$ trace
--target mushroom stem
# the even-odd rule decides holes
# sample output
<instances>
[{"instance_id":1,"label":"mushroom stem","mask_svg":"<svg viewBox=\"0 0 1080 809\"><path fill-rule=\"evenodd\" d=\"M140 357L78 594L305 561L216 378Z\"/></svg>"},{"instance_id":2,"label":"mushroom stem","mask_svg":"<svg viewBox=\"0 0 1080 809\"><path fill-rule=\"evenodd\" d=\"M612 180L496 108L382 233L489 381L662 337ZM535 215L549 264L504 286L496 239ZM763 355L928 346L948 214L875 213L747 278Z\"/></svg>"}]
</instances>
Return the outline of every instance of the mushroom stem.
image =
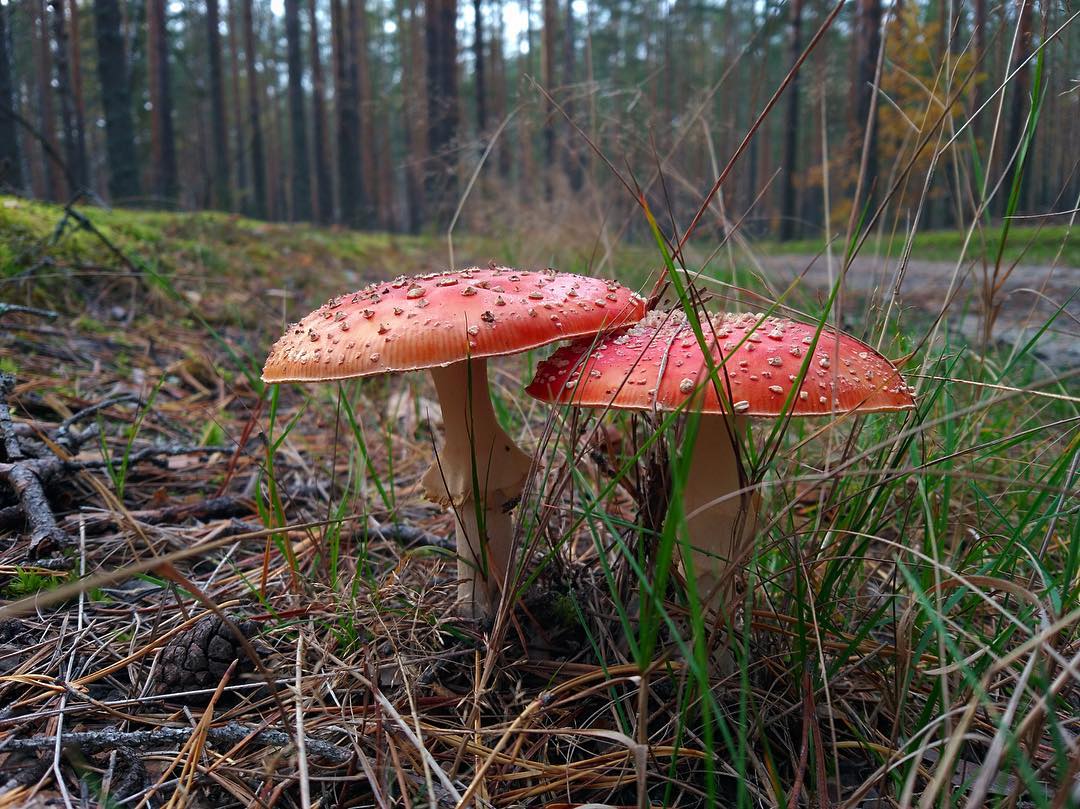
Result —
<instances>
[{"instance_id":1,"label":"mushroom stem","mask_svg":"<svg viewBox=\"0 0 1080 809\"><path fill-rule=\"evenodd\" d=\"M746 418L702 414L700 418L687 478L683 491L683 502L693 569L699 594L708 610L721 613L734 606L736 577L731 567L745 564L748 549L754 538L760 497L755 493L734 494L743 487L736 442L748 427Z\"/></svg>"},{"instance_id":2,"label":"mushroom stem","mask_svg":"<svg viewBox=\"0 0 1080 809\"><path fill-rule=\"evenodd\" d=\"M442 411L446 441L438 459L421 481L429 497L451 509L455 516L458 561L460 610L471 617L488 618L493 613L506 572L511 562L513 527L509 513L519 497L531 466L531 458L522 452L498 424L489 395L486 359L474 359L431 370Z\"/></svg>"}]
</instances>

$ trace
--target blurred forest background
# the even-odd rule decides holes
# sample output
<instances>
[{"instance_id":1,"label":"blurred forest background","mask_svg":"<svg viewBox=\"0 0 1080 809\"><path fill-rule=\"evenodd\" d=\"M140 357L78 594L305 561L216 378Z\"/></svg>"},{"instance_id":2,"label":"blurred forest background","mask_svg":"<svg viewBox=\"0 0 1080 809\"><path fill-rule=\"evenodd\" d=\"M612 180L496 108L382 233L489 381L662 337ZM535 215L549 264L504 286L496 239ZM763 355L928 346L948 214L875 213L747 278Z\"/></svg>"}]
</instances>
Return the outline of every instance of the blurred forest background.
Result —
<instances>
[{"instance_id":1,"label":"blurred forest background","mask_svg":"<svg viewBox=\"0 0 1080 809\"><path fill-rule=\"evenodd\" d=\"M886 218L897 227L944 228L1005 213L1015 165L1025 165L1011 212L1042 215L1075 209L1080 191L1080 42L1070 1L851 0L839 6L813 0L201 0L7 0L0 9L0 189L63 203L77 196L114 205L190 210L218 209L271 220L334 223L357 228L412 232L445 226L476 175L464 222L475 229L521 228L558 222L644 233L645 224L617 174L638 185L654 208L684 227L805 49L810 53L740 155L703 223L715 235L736 223L748 233L779 239L816 236L897 184Z\"/></svg>"}]
</instances>

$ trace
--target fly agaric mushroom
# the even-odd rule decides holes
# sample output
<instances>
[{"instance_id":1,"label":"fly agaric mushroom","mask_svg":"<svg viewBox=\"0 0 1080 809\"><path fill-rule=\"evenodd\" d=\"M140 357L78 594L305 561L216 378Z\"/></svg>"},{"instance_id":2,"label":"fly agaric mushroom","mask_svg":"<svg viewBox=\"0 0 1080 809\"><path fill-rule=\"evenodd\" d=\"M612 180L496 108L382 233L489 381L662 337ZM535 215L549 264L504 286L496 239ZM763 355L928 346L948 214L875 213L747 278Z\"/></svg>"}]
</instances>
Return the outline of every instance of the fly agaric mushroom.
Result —
<instances>
[{"instance_id":1,"label":"fly agaric mushroom","mask_svg":"<svg viewBox=\"0 0 1080 809\"><path fill-rule=\"evenodd\" d=\"M494 266L395 279L335 298L287 329L271 350L261 376L265 382L316 382L426 369L431 371L442 410L446 441L439 459L421 479L426 496L455 512L460 598L464 613L478 617L490 616L510 560L512 526L508 513L519 498L532 462L499 427L489 396L486 358L518 353L554 342L636 322L644 315L644 299L615 282L553 271L532 272Z\"/></svg>"},{"instance_id":2,"label":"fly agaric mushroom","mask_svg":"<svg viewBox=\"0 0 1080 809\"><path fill-rule=\"evenodd\" d=\"M711 383L705 355L683 312L653 312L636 325L598 340L578 339L540 363L527 392L542 401L580 406L652 411L683 410L702 413L683 495L692 560L699 592L711 609L729 608L733 582L729 568L744 559L754 535L759 496L736 495L743 487L735 439L746 432L748 417L808 416L899 411L914 408L914 397L895 367L878 352L853 337L823 329L814 346L815 326L773 317L724 313L702 320L702 329L711 352L718 384ZM809 363L796 396L790 396L805 363Z\"/></svg>"}]
</instances>

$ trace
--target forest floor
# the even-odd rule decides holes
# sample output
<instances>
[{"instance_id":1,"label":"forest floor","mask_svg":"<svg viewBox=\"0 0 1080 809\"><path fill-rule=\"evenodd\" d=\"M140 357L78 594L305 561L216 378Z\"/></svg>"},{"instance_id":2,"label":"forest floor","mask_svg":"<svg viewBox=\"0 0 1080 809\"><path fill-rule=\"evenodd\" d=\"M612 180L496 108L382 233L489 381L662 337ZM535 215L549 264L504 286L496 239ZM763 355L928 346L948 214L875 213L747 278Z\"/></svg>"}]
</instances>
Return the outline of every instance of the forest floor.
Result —
<instances>
[{"instance_id":1,"label":"forest floor","mask_svg":"<svg viewBox=\"0 0 1080 809\"><path fill-rule=\"evenodd\" d=\"M811 779L857 805L939 774L946 789L978 772L980 753L959 749L911 757L882 727L907 740L928 717L962 715L968 672L988 645L1011 642L979 599L948 602L972 622L947 645L930 643L941 622L913 608L927 598L911 596L901 618L878 605L900 577L879 546L801 561L819 594L813 621L788 602L759 601L736 652L742 668L706 688L714 719L699 727L690 669L673 642L644 669L626 648L631 624L613 613L597 555L573 556L589 540L565 542L500 634L452 616L451 520L419 495L417 483L432 455L430 390L419 374L346 385L264 387L261 363L285 321L301 316L331 295L374 280L446 266L445 241L259 223L235 217L69 209L0 197L0 439L0 809L46 805L157 806L455 805L465 797L500 806L570 806L582 803L692 805L710 793L790 806ZM983 558L981 537L999 537L1009 519L1039 535L1014 541L1009 566L1063 549L1076 519L1049 494L1071 485L1067 441L1076 401L1061 386L971 431L983 441L1020 429L993 474L1013 475L1009 453L1041 458L1030 492L1019 483L933 508L963 515L992 498L992 530L911 527L933 510L917 497L930 473L899 474L875 523L846 522L837 535L942 536L958 568ZM495 363L492 383L501 416L528 447L540 442L550 412L519 393L535 356ZM987 787L997 797L1026 788L1052 796L1057 749L1044 740L1022 764L1008 763ZM828 509L793 484L770 495L797 519L846 520L843 504L867 499L864 489L844 495L837 478ZM921 259L909 266L910 304L932 320L953 272ZM635 526L648 476L635 488L605 489L604 524ZM1007 297L1030 304L1029 286L1054 299L1073 294L1065 275L1042 287L1038 269L1015 269ZM992 710L972 712L972 733L992 734L1012 693L1001 685L1015 670L995 672ZM515 246L466 239L456 246L458 266L514 258ZM1034 675L1053 680L1056 662L1075 653L1071 624L1058 624ZM809 258L764 256L768 290L809 265ZM1043 723L1058 734L1055 710L1075 716L1080 697L1067 676ZM584 482L605 480L603 454L619 447L601 442L580 463ZM855 293L892 279L857 261L848 280ZM832 564L856 552L868 558L867 574L836 576ZM1064 567L1052 609L1069 611L1074 567ZM626 273L644 281L648 254L627 252ZM828 278L818 261L809 272L808 306ZM949 408L981 401L982 387L950 395ZM948 436L929 444L953 464L960 454ZM830 672L823 692L812 670L819 656ZM1042 385L1039 364L1024 359L1028 383ZM1015 619L1022 628L1049 619L1034 610ZM936 686L940 671L963 672L948 688ZM888 423L859 440L891 440ZM827 724L817 718L827 699L836 700ZM45 500L26 493L29 478L37 479ZM773 530L796 537L802 529L783 523ZM899 702L878 699L896 683ZM955 371L974 380L978 363ZM559 517L553 533L578 523Z\"/></svg>"}]
</instances>

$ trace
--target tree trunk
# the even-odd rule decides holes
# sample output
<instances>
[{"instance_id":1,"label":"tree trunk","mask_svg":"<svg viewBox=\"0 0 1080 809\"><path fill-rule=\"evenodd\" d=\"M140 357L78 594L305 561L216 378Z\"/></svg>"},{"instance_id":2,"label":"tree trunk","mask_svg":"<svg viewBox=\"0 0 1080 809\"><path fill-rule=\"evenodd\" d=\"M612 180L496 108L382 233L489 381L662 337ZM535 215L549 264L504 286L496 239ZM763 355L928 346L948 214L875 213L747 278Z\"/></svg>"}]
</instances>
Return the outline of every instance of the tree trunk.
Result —
<instances>
[{"instance_id":1,"label":"tree trunk","mask_svg":"<svg viewBox=\"0 0 1080 809\"><path fill-rule=\"evenodd\" d=\"M267 142L267 156L268 194L268 218L272 221L283 221L288 218L289 204L289 178L286 171L285 140L285 117L283 113L284 107L287 103L287 97L283 99L275 84L270 84L268 96L270 115L270 127Z\"/></svg>"},{"instance_id":2,"label":"tree trunk","mask_svg":"<svg viewBox=\"0 0 1080 809\"><path fill-rule=\"evenodd\" d=\"M434 211L434 218L440 226L448 224L456 203L457 179L456 143L459 123L458 104L456 21L457 15L456 0L426 0L425 24L427 60L426 65L428 101L428 135L431 170L427 175L428 198Z\"/></svg>"},{"instance_id":3,"label":"tree trunk","mask_svg":"<svg viewBox=\"0 0 1080 809\"><path fill-rule=\"evenodd\" d=\"M382 230L392 232L398 228L395 213L393 171L393 151L389 135L390 131L389 116L380 108L375 127L375 144L377 159L377 199L376 221Z\"/></svg>"},{"instance_id":4,"label":"tree trunk","mask_svg":"<svg viewBox=\"0 0 1080 809\"><path fill-rule=\"evenodd\" d=\"M141 194L131 104L131 99L124 39L121 30L121 13L118 0L95 0L94 8L98 58L98 75L106 129L106 147L109 172L108 189L113 204L133 201Z\"/></svg>"},{"instance_id":5,"label":"tree trunk","mask_svg":"<svg viewBox=\"0 0 1080 809\"><path fill-rule=\"evenodd\" d=\"M474 22L473 52L475 67L475 90L477 134L481 144L487 129L487 96L483 23L483 9L482 0L473 0Z\"/></svg>"},{"instance_id":6,"label":"tree trunk","mask_svg":"<svg viewBox=\"0 0 1080 809\"><path fill-rule=\"evenodd\" d=\"M240 80L240 49L238 31L241 27L241 14L236 0L229 0L228 42L230 58L231 101L234 112L235 146L234 156L236 184L235 185L237 201L241 210L249 209L247 170L247 141L243 115L240 112L242 98Z\"/></svg>"},{"instance_id":7,"label":"tree trunk","mask_svg":"<svg viewBox=\"0 0 1080 809\"><path fill-rule=\"evenodd\" d=\"M423 167L426 156L427 131L423 87L420 77L424 75L423 59L424 53L420 41L420 29L419 14L416 0L397 0L399 45L402 67L402 127L404 135L405 159L406 229L412 233L418 232L424 224L424 188Z\"/></svg>"},{"instance_id":8,"label":"tree trunk","mask_svg":"<svg viewBox=\"0 0 1080 809\"><path fill-rule=\"evenodd\" d=\"M493 35L489 37L490 59L489 58L493 100L493 110L496 121L501 125L507 116L508 96L505 60L502 47L504 32L502 21L502 1L498 0L494 13L495 27ZM507 178L511 172L511 148L507 141L508 131L503 131L496 148L496 160L500 177Z\"/></svg>"},{"instance_id":9,"label":"tree trunk","mask_svg":"<svg viewBox=\"0 0 1080 809\"><path fill-rule=\"evenodd\" d=\"M955 57L961 53L962 49L961 33L962 11L962 3L958 0L944 0L943 5L947 2L948 16L948 44L949 52Z\"/></svg>"},{"instance_id":10,"label":"tree trunk","mask_svg":"<svg viewBox=\"0 0 1080 809\"><path fill-rule=\"evenodd\" d=\"M68 196L85 187L83 164L78 148L78 141L75 129L75 119L73 98L71 88L69 61L69 44L65 19L66 15L63 0L49 0L54 48L55 85L60 105L61 137L69 176L76 187L67 189Z\"/></svg>"},{"instance_id":11,"label":"tree trunk","mask_svg":"<svg viewBox=\"0 0 1080 809\"><path fill-rule=\"evenodd\" d=\"M551 199L554 190L552 182L556 150L555 109L548 97L555 93L556 74L555 69L555 49L557 21L557 7L556 0L543 0L542 64L544 88L549 96L545 96L543 107L544 111L544 120L542 134L544 146L544 184L546 198Z\"/></svg>"},{"instance_id":12,"label":"tree trunk","mask_svg":"<svg viewBox=\"0 0 1080 809\"><path fill-rule=\"evenodd\" d=\"M800 120L800 87L798 74L796 74L787 90L787 117L785 129L783 192L782 197L782 213L780 227L780 238L785 241L794 238L796 233L797 201L795 182L797 171L798 136ZM790 0L790 16L791 28L789 50L791 64L795 63L801 53L801 35L803 0Z\"/></svg>"},{"instance_id":13,"label":"tree trunk","mask_svg":"<svg viewBox=\"0 0 1080 809\"><path fill-rule=\"evenodd\" d=\"M325 81L322 68L318 29L316 0L309 0L310 47L313 88L313 152L315 168L317 220L326 224L333 220L333 191L327 159L328 151L328 142L325 103Z\"/></svg>"},{"instance_id":14,"label":"tree trunk","mask_svg":"<svg viewBox=\"0 0 1080 809\"><path fill-rule=\"evenodd\" d=\"M1023 137L1030 105L1031 79L1030 63L1025 63L1032 49L1032 24L1033 0L1018 0L1017 36L1014 50L1011 58L1010 71L1016 70L1012 83L1013 100L1010 109L1009 135L1006 144L1005 160L1014 160L1012 164L1014 168L1018 163L1014 159ZM1028 167L1021 179L1020 193L1017 212L1026 210L1028 188L1030 184L1027 180L1030 170L1031 155L1030 149L1025 162ZM1001 195L1001 210L1004 215L1008 205L1008 183Z\"/></svg>"},{"instance_id":15,"label":"tree trunk","mask_svg":"<svg viewBox=\"0 0 1080 809\"><path fill-rule=\"evenodd\" d=\"M982 105L984 98L984 85L986 70L985 60L986 54L986 29L987 25L986 0L974 0L974 70L976 75L973 81L972 96L972 115ZM984 131L984 116L980 114L973 122L973 126L976 140L980 140Z\"/></svg>"},{"instance_id":16,"label":"tree trunk","mask_svg":"<svg viewBox=\"0 0 1080 809\"><path fill-rule=\"evenodd\" d=\"M68 6L70 25L70 63L76 144L76 149L80 157L81 174L78 179L84 187L89 187L91 183L90 171L91 167L88 155L85 122L86 118L82 66L82 60L80 14L77 0L69 0Z\"/></svg>"},{"instance_id":17,"label":"tree trunk","mask_svg":"<svg viewBox=\"0 0 1080 809\"><path fill-rule=\"evenodd\" d=\"M577 82L576 67L576 23L573 7L573 0L567 0L564 36L563 62L564 68L564 82L568 87L568 95L564 103L564 109L569 120L566 125L566 134L563 151L564 159L564 169L572 191L576 192L581 189L583 182L581 159L579 153L580 139L572 122L575 120L575 107L573 99L575 89L571 86Z\"/></svg>"},{"instance_id":18,"label":"tree trunk","mask_svg":"<svg viewBox=\"0 0 1080 809\"><path fill-rule=\"evenodd\" d=\"M866 172L863 188L866 195L865 199L869 199L878 174L877 145L877 130L878 108L876 101L874 84L881 43L882 0L858 0L856 30L856 41L857 55L855 68L853 132L863 135L869 129L869 138L859 138L857 146L867 143L867 153L865 158ZM856 205L861 205L864 200L856 200Z\"/></svg>"},{"instance_id":19,"label":"tree trunk","mask_svg":"<svg viewBox=\"0 0 1080 809\"><path fill-rule=\"evenodd\" d=\"M287 91L283 98L277 81L268 78L266 90L268 128L267 137L267 174L268 218L272 221L287 220L289 203L288 192L290 181L287 168L289 161L285 154L285 119L284 110L287 103ZM272 12L268 16L264 40L268 45L264 62L268 77L279 76L278 66L281 62L279 51L280 37L276 30L276 19Z\"/></svg>"},{"instance_id":20,"label":"tree trunk","mask_svg":"<svg viewBox=\"0 0 1080 809\"><path fill-rule=\"evenodd\" d=\"M43 0L31 0L31 8L36 20L36 35L33 41L37 71L37 90L39 106L39 129L42 137L54 153L58 153L51 79L53 72L50 39L46 9ZM63 172L43 146L41 152L46 199L60 201L64 195L64 181Z\"/></svg>"},{"instance_id":21,"label":"tree trunk","mask_svg":"<svg viewBox=\"0 0 1080 809\"><path fill-rule=\"evenodd\" d=\"M380 197L373 121L374 109L374 95L369 62L367 4L364 0L349 0L352 63L354 74L354 91L359 129L360 183L361 190L360 199L362 203L359 209L360 225L370 228L375 220L373 209Z\"/></svg>"},{"instance_id":22,"label":"tree trunk","mask_svg":"<svg viewBox=\"0 0 1080 809\"><path fill-rule=\"evenodd\" d=\"M300 0L285 0L285 22L287 45L288 83L288 98L292 184L291 219L308 222L311 218L311 195L303 82L303 72L300 21Z\"/></svg>"},{"instance_id":23,"label":"tree trunk","mask_svg":"<svg viewBox=\"0 0 1080 809\"><path fill-rule=\"evenodd\" d=\"M228 129L224 90L219 7L218 0L206 0L206 13L209 74L209 90L211 106L212 151L213 155L212 200L214 206L222 210L231 209L230 188L230 170L228 152Z\"/></svg>"},{"instance_id":24,"label":"tree trunk","mask_svg":"<svg viewBox=\"0 0 1080 809\"><path fill-rule=\"evenodd\" d=\"M519 143L515 151L519 155L518 192L521 196L527 198L535 193L535 162L534 141L532 127L532 109L523 109L517 118L517 134ZM525 32L527 51L524 61L526 75L535 76L535 54L533 30L532 0L524 0L523 6L526 18ZM518 72L520 73L522 60L520 52L516 59Z\"/></svg>"},{"instance_id":25,"label":"tree trunk","mask_svg":"<svg viewBox=\"0 0 1080 809\"><path fill-rule=\"evenodd\" d=\"M208 136L207 108L205 104L200 103L195 105L193 112L194 125L191 124L189 116L187 125L182 130L189 135L194 129L196 143L189 145L182 137L181 145L180 163L186 167L186 183L194 199L194 205L199 211L214 208L214 175L212 135ZM197 159L193 160L183 151L186 146L197 154ZM200 176L200 183L192 182L196 166Z\"/></svg>"},{"instance_id":26,"label":"tree trunk","mask_svg":"<svg viewBox=\"0 0 1080 809\"><path fill-rule=\"evenodd\" d=\"M6 189L23 190L22 168L20 160L17 123L13 115L15 103L13 89L12 61L10 57L8 21L9 5L0 5L0 186Z\"/></svg>"},{"instance_id":27,"label":"tree trunk","mask_svg":"<svg viewBox=\"0 0 1080 809\"><path fill-rule=\"evenodd\" d=\"M248 104L248 126L250 130L251 144L250 150L254 192L252 203L252 212L256 217L265 218L267 213L266 169L260 109L260 89L255 48L253 12L253 0L243 0L243 12L244 46L246 65Z\"/></svg>"},{"instance_id":28,"label":"tree trunk","mask_svg":"<svg viewBox=\"0 0 1080 809\"><path fill-rule=\"evenodd\" d=\"M168 39L166 25L166 0L149 0L149 16L148 59L151 108L152 151L154 160L156 194L163 200L175 203L178 191L178 177L173 124Z\"/></svg>"},{"instance_id":29,"label":"tree trunk","mask_svg":"<svg viewBox=\"0 0 1080 809\"><path fill-rule=\"evenodd\" d=\"M337 145L340 222L351 226L359 223L359 211L363 206L358 145L359 118L356 103L355 74L352 60L350 16L342 4L342 0L332 0L332 22L334 45L335 77L335 95L337 107Z\"/></svg>"}]
</instances>

